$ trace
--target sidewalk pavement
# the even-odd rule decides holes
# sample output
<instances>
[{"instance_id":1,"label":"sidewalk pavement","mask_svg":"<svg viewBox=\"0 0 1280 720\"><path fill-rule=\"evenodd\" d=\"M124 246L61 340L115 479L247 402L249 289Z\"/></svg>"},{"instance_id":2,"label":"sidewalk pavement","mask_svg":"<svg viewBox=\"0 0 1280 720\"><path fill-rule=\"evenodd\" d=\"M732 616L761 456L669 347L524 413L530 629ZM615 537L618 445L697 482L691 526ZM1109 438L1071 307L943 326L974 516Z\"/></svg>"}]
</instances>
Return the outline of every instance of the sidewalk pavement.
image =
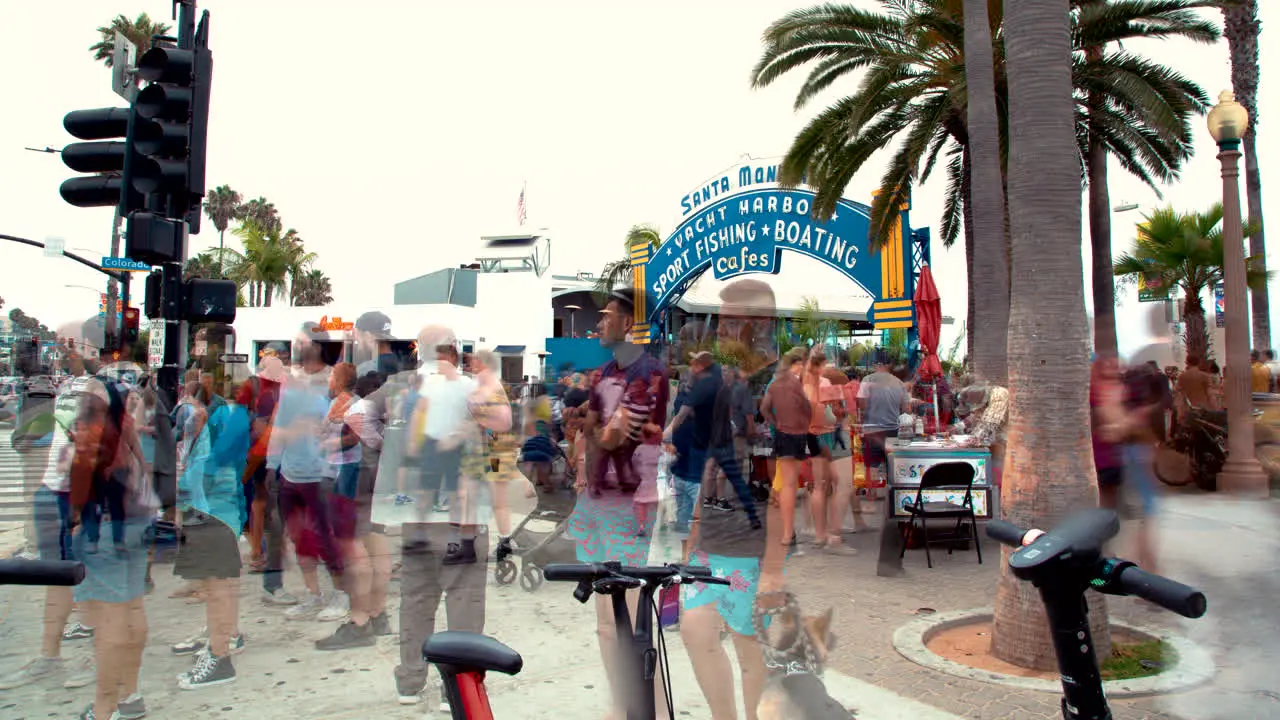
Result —
<instances>
[{"instance_id":1,"label":"sidewalk pavement","mask_svg":"<svg viewBox=\"0 0 1280 720\"><path fill-rule=\"evenodd\" d=\"M1019 690L937 674L902 658L892 647L892 633L922 606L943 612L991 605L1000 556L994 543L984 542L985 564L978 565L974 553L938 554L933 570L926 569L922 552L908 552L902 578L876 577L877 533L868 531L847 538L860 554L849 559L808 553L789 562L788 582L808 614L834 607L837 642L825 679L832 696L858 711L859 720L886 718L1024 718L1054 720L1060 717L1059 695ZM1167 496L1159 518L1161 571L1207 591L1211 613L1199 621L1186 620L1118 598L1109 603L1113 614L1136 624L1172 627L1208 647L1222 668L1208 686L1178 695L1114 701L1113 712L1121 720L1176 718L1255 718L1280 716L1274 681L1280 626L1272 611L1280 590L1276 551L1280 549L1280 504L1180 492ZM429 706L401 707L395 703L392 670L398 659L397 637L380 638L377 647L326 653L313 650L312 641L333 631L334 623L286 622L281 611L258 603L258 576L247 576L242 587L242 628L248 637L248 651L234 659L240 680L234 684L191 693L178 690L174 678L190 661L170 654L169 645L195 633L203 623L204 607L166 598L178 584L166 564L155 567L156 591L146 602L151 629L144 661L142 687L153 717L207 716L217 711L270 720L325 718L421 718L436 707L434 680L428 691ZM490 573L486 630L523 653L526 669L515 679L493 674L488 682L498 718L554 719L601 716L606 706L604 677L596 649L593 609L573 601L568 587L547 583L534 592L495 584ZM42 605L38 588L0 588L0 674L21 666L38 648ZM50 679L31 686L0 692L0 717L74 717L92 697L92 688L66 690ZM678 717L709 719L677 633L667 632ZM88 655L91 643L80 641L64 644L64 657ZM295 570L286 582L295 591L302 587ZM392 607L398 607L398 584L392 583Z\"/></svg>"}]
</instances>

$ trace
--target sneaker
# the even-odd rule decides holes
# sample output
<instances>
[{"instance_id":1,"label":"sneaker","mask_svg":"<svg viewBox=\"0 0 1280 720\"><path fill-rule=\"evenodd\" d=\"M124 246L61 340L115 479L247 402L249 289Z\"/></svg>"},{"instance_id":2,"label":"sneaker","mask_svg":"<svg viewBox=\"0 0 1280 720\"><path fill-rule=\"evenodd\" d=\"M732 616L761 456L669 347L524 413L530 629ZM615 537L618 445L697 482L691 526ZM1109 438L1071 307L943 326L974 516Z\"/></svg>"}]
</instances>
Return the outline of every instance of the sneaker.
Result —
<instances>
[{"instance_id":1,"label":"sneaker","mask_svg":"<svg viewBox=\"0 0 1280 720\"><path fill-rule=\"evenodd\" d=\"M68 674L63 683L64 688L73 689L87 686L96 683L97 677L96 668L91 657L86 656L70 664L67 669Z\"/></svg>"},{"instance_id":2,"label":"sneaker","mask_svg":"<svg viewBox=\"0 0 1280 720\"><path fill-rule=\"evenodd\" d=\"M344 621L349 618L350 604L349 596L345 592L339 591L334 591L330 596L328 601L324 608L318 613L316 619L323 622Z\"/></svg>"},{"instance_id":3,"label":"sneaker","mask_svg":"<svg viewBox=\"0 0 1280 720\"><path fill-rule=\"evenodd\" d=\"M446 714L452 714L452 709L444 685L441 684L439 692L439 697L438 708L439 712Z\"/></svg>"},{"instance_id":4,"label":"sneaker","mask_svg":"<svg viewBox=\"0 0 1280 720\"><path fill-rule=\"evenodd\" d=\"M437 501L433 507L433 511L439 513L444 513L449 512L451 506L449 500L446 498Z\"/></svg>"},{"instance_id":5,"label":"sneaker","mask_svg":"<svg viewBox=\"0 0 1280 720\"><path fill-rule=\"evenodd\" d=\"M236 681L236 674L230 656L222 657L216 657L211 654L200 654L195 666L189 671L180 677L178 683L180 689L187 690L195 690L230 683Z\"/></svg>"},{"instance_id":6,"label":"sneaker","mask_svg":"<svg viewBox=\"0 0 1280 720\"><path fill-rule=\"evenodd\" d=\"M374 636L388 636L394 634L386 611L370 618L369 624L373 629Z\"/></svg>"},{"instance_id":7,"label":"sneaker","mask_svg":"<svg viewBox=\"0 0 1280 720\"><path fill-rule=\"evenodd\" d=\"M495 560L500 562L513 554L515 550L514 544L510 537L500 537L495 549Z\"/></svg>"},{"instance_id":8,"label":"sneaker","mask_svg":"<svg viewBox=\"0 0 1280 720\"><path fill-rule=\"evenodd\" d=\"M60 672L64 669L64 663L61 657L53 658L37 657L16 670L0 677L0 690L8 690L20 687Z\"/></svg>"},{"instance_id":9,"label":"sneaker","mask_svg":"<svg viewBox=\"0 0 1280 720\"><path fill-rule=\"evenodd\" d=\"M714 509L722 511L731 511L734 509L727 500L722 498L717 498L713 500L712 507Z\"/></svg>"},{"instance_id":10,"label":"sneaker","mask_svg":"<svg viewBox=\"0 0 1280 720\"><path fill-rule=\"evenodd\" d=\"M286 620L307 620L315 618L325 606L325 602L322 595L315 595L306 597L296 604L285 611L284 616Z\"/></svg>"},{"instance_id":11,"label":"sneaker","mask_svg":"<svg viewBox=\"0 0 1280 720\"><path fill-rule=\"evenodd\" d=\"M263 590L261 596L263 604L279 606L293 606L299 603L298 598L285 590L281 587L271 591Z\"/></svg>"},{"instance_id":12,"label":"sneaker","mask_svg":"<svg viewBox=\"0 0 1280 720\"><path fill-rule=\"evenodd\" d=\"M331 636L315 641L316 650L337 650L358 647L368 647L376 644L376 639L371 621L360 627L350 620L340 625Z\"/></svg>"},{"instance_id":13,"label":"sneaker","mask_svg":"<svg viewBox=\"0 0 1280 720\"><path fill-rule=\"evenodd\" d=\"M79 720L96 720L96 716L92 702L78 717Z\"/></svg>"},{"instance_id":14,"label":"sneaker","mask_svg":"<svg viewBox=\"0 0 1280 720\"><path fill-rule=\"evenodd\" d=\"M114 718L118 718L121 720L138 720L145 717L147 713L146 703L140 694L135 693L129 697L118 701L117 708Z\"/></svg>"},{"instance_id":15,"label":"sneaker","mask_svg":"<svg viewBox=\"0 0 1280 720\"><path fill-rule=\"evenodd\" d=\"M442 559L442 565L449 566L449 565L472 564L477 563L477 557L475 552L474 541L464 541L457 543L450 543L448 546L448 551Z\"/></svg>"},{"instance_id":16,"label":"sneaker","mask_svg":"<svg viewBox=\"0 0 1280 720\"><path fill-rule=\"evenodd\" d=\"M703 500L702 506L707 509L711 509L716 507L717 498L709 496Z\"/></svg>"},{"instance_id":17,"label":"sneaker","mask_svg":"<svg viewBox=\"0 0 1280 720\"><path fill-rule=\"evenodd\" d=\"M394 498L394 504L399 505L411 504L415 502L411 496L404 494L396 494Z\"/></svg>"},{"instance_id":18,"label":"sneaker","mask_svg":"<svg viewBox=\"0 0 1280 720\"><path fill-rule=\"evenodd\" d=\"M69 625L65 628L62 636L65 641L92 638L94 635L94 628L86 626L77 622Z\"/></svg>"},{"instance_id":19,"label":"sneaker","mask_svg":"<svg viewBox=\"0 0 1280 720\"><path fill-rule=\"evenodd\" d=\"M206 627L201 629L200 634L176 644L171 647L173 654L181 656L199 653L207 648L209 640ZM243 653L245 646L245 639L243 633L230 637L229 644L229 653L233 655Z\"/></svg>"}]
</instances>

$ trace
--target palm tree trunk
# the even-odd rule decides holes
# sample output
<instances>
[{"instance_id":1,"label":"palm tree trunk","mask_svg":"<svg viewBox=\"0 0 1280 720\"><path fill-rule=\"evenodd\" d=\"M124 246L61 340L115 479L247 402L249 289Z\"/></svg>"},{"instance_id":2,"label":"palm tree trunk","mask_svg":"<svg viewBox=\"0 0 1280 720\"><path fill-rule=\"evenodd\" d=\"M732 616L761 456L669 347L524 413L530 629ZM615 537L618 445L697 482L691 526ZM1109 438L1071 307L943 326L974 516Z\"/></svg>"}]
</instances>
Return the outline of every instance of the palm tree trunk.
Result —
<instances>
[{"instance_id":1,"label":"palm tree trunk","mask_svg":"<svg viewBox=\"0 0 1280 720\"><path fill-rule=\"evenodd\" d=\"M1258 19L1258 0L1243 0L1223 7L1225 21L1224 32L1228 40L1232 71L1232 84L1236 99L1249 111L1250 123L1244 139L1246 193L1249 217L1261 227L1263 219L1260 168L1257 152L1256 129L1258 122L1257 93L1260 79L1259 48L1260 23ZM1251 292L1253 347L1266 348L1271 346L1269 319L1269 297L1267 292ZM1250 255L1259 257L1252 266L1259 270L1265 270L1265 238L1263 230L1249 238Z\"/></svg>"},{"instance_id":2,"label":"palm tree trunk","mask_svg":"<svg viewBox=\"0 0 1280 720\"><path fill-rule=\"evenodd\" d=\"M976 302L973 215L971 198L972 192L972 167L970 150L967 145L963 148L961 194L965 250L967 293L967 309L965 331L966 352L965 356L966 364L972 367L975 358L974 341L976 322Z\"/></svg>"},{"instance_id":3,"label":"palm tree trunk","mask_svg":"<svg viewBox=\"0 0 1280 720\"><path fill-rule=\"evenodd\" d=\"M1113 355L1119 354L1115 320L1115 293L1112 255L1110 206L1108 182L1108 154L1100 138L1091 133L1088 150L1088 178L1089 192L1088 201L1092 270L1092 292L1094 316L1094 346L1096 353Z\"/></svg>"},{"instance_id":4,"label":"palm tree trunk","mask_svg":"<svg viewBox=\"0 0 1280 720\"><path fill-rule=\"evenodd\" d=\"M1010 166L1008 176L1008 204L1011 218L1013 271L1008 344L1011 404L1001 498L1002 517L1021 526L1046 528L1056 526L1068 511L1097 505L1096 484L1088 429L1089 339L1084 304L1083 269L1079 243L1082 229L1079 166L1073 112L1069 0L1021 0L1006 5L1005 30L1009 84ZM1035 588L1011 575L1007 563L1010 550L1003 548L994 609L992 654L1022 667L1053 669L1057 665L1044 610ZM1105 606L1097 596L1088 598L1097 656L1106 657L1110 649Z\"/></svg>"},{"instance_id":5,"label":"palm tree trunk","mask_svg":"<svg viewBox=\"0 0 1280 720\"><path fill-rule=\"evenodd\" d=\"M1187 288L1184 297L1184 320L1186 324L1185 338L1188 357L1199 359L1208 359L1209 339L1204 307L1200 297L1201 288Z\"/></svg>"},{"instance_id":6,"label":"palm tree trunk","mask_svg":"<svg viewBox=\"0 0 1280 720\"><path fill-rule=\"evenodd\" d=\"M263 307L271 307L274 288L272 284L263 282L263 294L264 300Z\"/></svg>"},{"instance_id":7,"label":"palm tree trunk","mask_svg":"<svg viewBox=\"0 0 1280 720\"><path fill-rule=\"evenodd\" d=\"M1008 370L1009 269L1005 249L1005 201L1000 156L998 111L996 101L991 33L987 0L964 0L964 47L968 93L967 124L972 175L971 194L974 253L973 274L978 284L969 288L976 306L982 308L982 321L973 326L975 355L973 366L978 375L1002 386L1007 384Z\"/></svg>"},{"instance_id":8,"label":"palm tree trunk","mask_svg":"<svg viewBox=\"0 0 1280 720\"><path fill-rule=\"evenodd\" d=\"M218 272L218 278L223 280L224 276L223 257L225 245L224 243L225 233L225 228L219 231L220 235L219 240Z\"/></svg>"}]
</instances>

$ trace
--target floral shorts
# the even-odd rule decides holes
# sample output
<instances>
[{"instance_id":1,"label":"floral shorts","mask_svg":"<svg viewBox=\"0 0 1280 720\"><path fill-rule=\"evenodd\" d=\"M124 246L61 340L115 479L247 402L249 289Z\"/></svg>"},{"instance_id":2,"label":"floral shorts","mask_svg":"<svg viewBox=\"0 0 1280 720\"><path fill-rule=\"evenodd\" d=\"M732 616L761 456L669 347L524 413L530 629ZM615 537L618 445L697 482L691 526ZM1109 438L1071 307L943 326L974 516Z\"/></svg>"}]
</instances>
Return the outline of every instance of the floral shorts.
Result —
<instances>
[{"instance_id":1,"label":"floral shorts","mask_svg":"<svg viewBox=\"0 0 1280 720\"><path fill-rule=\"evenodd\" d=\"M577 542L576 557L581 562L601 562L616 561L629 566L642 566L647 564L652 533L656 513L643 512L632 496L609 494L596 497L584 490L578 497L574 510L569 519L566 534Z\"/></svg>"},{"instance_id":2,"label":"floral shorts","mask_svg":"<svg viewBox=\"0 0 1280 720\"><path fill-rule=\"evenodd\" d=\"M688 610L714 603L718 613L732 631L744 636L756 636L753 615L761 572L760 559L753 557L733 557L710 554L702 551L694 551L690 557L690 566L710 567L714 576L729 579L730 585L714 585L695 582L681 586L683 609ZM769 618L765 617L766 627Z\"/></svg>"}]
</instances>

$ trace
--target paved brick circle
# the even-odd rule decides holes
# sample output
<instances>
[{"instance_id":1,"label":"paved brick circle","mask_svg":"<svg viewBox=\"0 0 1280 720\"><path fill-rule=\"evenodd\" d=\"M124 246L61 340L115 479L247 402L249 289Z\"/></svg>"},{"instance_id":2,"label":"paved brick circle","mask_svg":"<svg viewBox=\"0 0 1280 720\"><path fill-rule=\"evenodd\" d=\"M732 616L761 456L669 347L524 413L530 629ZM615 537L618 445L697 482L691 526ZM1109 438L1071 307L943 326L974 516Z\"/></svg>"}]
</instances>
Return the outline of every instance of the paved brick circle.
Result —
<instances>
[{"instance_id":1,"label":"paved brick circle","mask_svg":"<svg viewBox=\"0 0 1280 720\"><path fill-rule=\"evenodd\" d=\"M1059 681L1015 676L967 666L937 655L926 647L927 640L943 629L992 620L993 608L980 608L920 617L898 628L893 637L894 647L903 657L927 668L962 678L1023 689L1060 694L1063 688ZM1217 669L1209 652L1197 643L1164 630L1135 625L1112 618L1112 625L1131 632L1159 639L1169 644L1177 652L1178 662L1174 667L1152 676L1122 680L1104 681L1106 697L1116 698L1146 696L1184 690L1209 681Z\"/></svg>"}]
</instances>

